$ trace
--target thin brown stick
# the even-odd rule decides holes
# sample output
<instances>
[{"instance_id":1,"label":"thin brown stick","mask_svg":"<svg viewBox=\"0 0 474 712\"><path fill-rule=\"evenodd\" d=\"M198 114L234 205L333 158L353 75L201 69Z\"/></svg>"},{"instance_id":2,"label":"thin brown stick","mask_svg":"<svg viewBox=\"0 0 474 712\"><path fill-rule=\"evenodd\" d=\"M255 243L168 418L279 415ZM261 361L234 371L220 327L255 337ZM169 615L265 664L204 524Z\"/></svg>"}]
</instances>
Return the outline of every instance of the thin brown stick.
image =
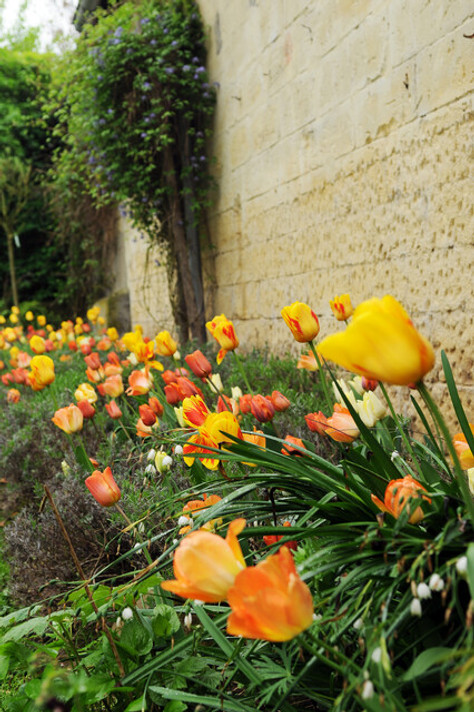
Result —
<instances>
[{"instance_id":1,"label":"thin brown stick","mask_svg":"<svg viewBox=\"0 0 474 712\"><path fill-rule=\"evenodd\" d=\"M83 582L85 590L94 611L99 616L99 611L95 602L87 580L73 545L60 514L56 506L51 493L47 485L44 485L44 489L52 508L54 514L59 525L64 538L68 545L72 557L79 575ZM125 677L125 671L121 660L114 640L110 630L107 625L104 616L100 616L102 628L109 642L119 670L121 676Z\"/></svg>"}]
</instances>

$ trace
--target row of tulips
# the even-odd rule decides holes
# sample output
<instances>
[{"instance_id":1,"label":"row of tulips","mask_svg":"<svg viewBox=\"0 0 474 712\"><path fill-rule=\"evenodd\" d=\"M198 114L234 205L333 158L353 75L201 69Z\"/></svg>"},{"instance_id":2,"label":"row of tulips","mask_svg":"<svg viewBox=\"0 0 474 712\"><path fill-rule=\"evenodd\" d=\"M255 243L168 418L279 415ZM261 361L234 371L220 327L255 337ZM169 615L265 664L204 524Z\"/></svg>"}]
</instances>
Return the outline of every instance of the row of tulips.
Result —
<instances>
[{"instance_id":1,"label":"row of tulips","mask_svg":"<svg viewBox=\"0 0 474 712\"><path fill-rule=\"evenodd\" d=\"M127 522L127 531L140 531L118 504L123 495L109 462L99 463L87 448L87 430L108 422L108 433L128 439L131 450L145 457L147 473L166 486L165 474L173 472L173 457L183 457L191 483L199 483L201 499L193 499L172 513L177 521L168 545L173 561L174 579L161 582L162 594L212 604L227 603L230 612L225 625L228 635L279 643L296 639L318 659L314 646L319 614L334 592L318 598L318 582L294 561L311 561L316 547L331 546L318 521L318 510L330 526L342 527L353 513L355 522L364 522L360 539L380 536L395 540L398 531L409 526L413 542L427 542L434 533L462 519L454 561L462 578L466 572L462 562L473 526L474 429L461 418L462 432L451 436L422 379L434 366L435 354L429 342L418 332L402 306L392 296L368 300L354 309L347 294L330 301L331 310L345 328L315 343L320 330L318 317L309 306L297 301L280 312L294 339L311 350L301 355L297 367L314 372L324 398L297 424L298 434L281 431L282 416L292 412L292 400L277 389L266 395L253 392L237 351L239 343L234 326L223 313L206 324L218 345L217 366L232 353L245 392L237 386L227 390L207 356L198 350L181 357L176 341L167 331L148 339L139 326L122 336L102 323L97 309L89 310L87 320L65 321L57 331L33 317L24 329L19 318L0 331L0 345L11 368L4 368L1 378L11 404L22 398L20 388L55 389L55 366L83 358L84 380L74 387L75 402L56 409L51 421L68 436L85 474L84 484L101 507L115 507ZM383 383L409 387L423 399L442 437L431 434L429 458L422 462L423 450L401 425ZM279 528L275 534L268 533L244 556L238 537L252 537L244 517L232 518L234 511L216 491L238 492L250 492ZM391 587L400 620L405 620L399 608L408 595L410 616L421 616L424 562L410 572L410 585L405 593ZM351 688L361 704L373 697L375 685L366 677ZM138 578L166 565L166 558L153 561L145 545L148 566ZM318 444L332 443L336 465L321 458ZM287 495L292 494L298 514L283 517ZM335 380L332 363L353 373L353 378ZM373 560L384 566L393 555L387 542L381 563L375 547ZM404 556L396 560L398 586L403 588ZM359 588L346 608L356 611L361 604ZM468 618L473 603L459 604ZM219 533L228 518L226 538ZM260 546L263 542L272 548L269 553ZM337 651L332 651L339 664L342 659Z\"/></svg>"}]
</instances>

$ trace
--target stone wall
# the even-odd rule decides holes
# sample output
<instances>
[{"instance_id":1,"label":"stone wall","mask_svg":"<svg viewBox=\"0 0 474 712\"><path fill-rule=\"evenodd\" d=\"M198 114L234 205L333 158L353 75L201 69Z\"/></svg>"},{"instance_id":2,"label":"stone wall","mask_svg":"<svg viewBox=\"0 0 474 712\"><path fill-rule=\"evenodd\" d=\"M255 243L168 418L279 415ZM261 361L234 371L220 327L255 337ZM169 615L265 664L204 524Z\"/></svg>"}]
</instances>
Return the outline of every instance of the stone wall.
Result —
<instances>
[{"instance_id":1,"label":"stone wall","mask_svg":"<svg viewBox=\"0 0 474 712\"><path fill-rule=\"evenodd\" d=\"M443 347L450 356L465 402L474 416L472 290L474 228L472 198L473 75L472 68L474 41L464 36L474 33L474 6L466 0L198 0L208 33L210 79L218 86L214 137L210 149L216 157L218 192L210 221L211 238L215 248L213 303L207 305L209 316L223 312L234 321L243 349L267 344L277 353L297 348L279 314L281 307L296 300L308 302L321 317L322 335L339 328L330 316L329 299L336 294L349 291L354 303L390 292L404 304L419 329L432 341L439 355L432 380L442 392L439 351Z\"/></svg>"}]
</instances>

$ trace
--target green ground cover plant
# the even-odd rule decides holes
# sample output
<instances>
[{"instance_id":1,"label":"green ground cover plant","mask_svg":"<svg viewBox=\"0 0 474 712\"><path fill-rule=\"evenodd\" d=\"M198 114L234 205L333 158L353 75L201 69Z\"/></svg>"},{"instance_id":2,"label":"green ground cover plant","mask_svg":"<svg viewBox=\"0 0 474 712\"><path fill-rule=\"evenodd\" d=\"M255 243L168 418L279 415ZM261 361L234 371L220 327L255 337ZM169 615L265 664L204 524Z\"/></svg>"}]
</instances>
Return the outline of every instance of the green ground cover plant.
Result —
<instances>
[{"instance_id":1,"label":"green ground cover plant","mask_svg":"<svg viewBox=\"0 0 474 712\"><path fill-rule=\"evenodd\" d=\"M30 506L6 517L4 552L11 568L8 607L0 618L0 667L3 710L44 710L58 701L71 710L162 710L169 712L202 709L273 712L307 710L470 710L473 699L472 616L474 585L474 546L472 542L472 429L461 406L453 375L444 354L436 355L392 297L345 309L346 326L316 345L319 323L310 308L297 302L281 312L295 339L308 351L299 362L253 351L242 357L233 324L222 314L206 325L220 347L215 366L213 348L181 347L167 331L146 339L140 327L122 336L101 324L98 310L54 329L36 318L6 322L0 335L3 361L2 464L7 479L18 480ZM450 433L422 378L441 357L460 433ZM383 382L405 386L419 419L415 426L394 411ZM341 376L333 362L365 374L361 377Z\"/></svg>"}]
</instances>

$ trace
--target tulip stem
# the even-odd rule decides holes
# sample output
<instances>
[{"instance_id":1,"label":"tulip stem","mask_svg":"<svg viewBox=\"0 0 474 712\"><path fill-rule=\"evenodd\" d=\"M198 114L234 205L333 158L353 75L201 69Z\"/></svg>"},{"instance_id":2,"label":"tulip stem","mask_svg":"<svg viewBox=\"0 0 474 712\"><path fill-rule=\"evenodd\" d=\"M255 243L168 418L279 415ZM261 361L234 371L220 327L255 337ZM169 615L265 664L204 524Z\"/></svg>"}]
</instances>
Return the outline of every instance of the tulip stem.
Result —
<instances>
[{"instance_id":1,"label":"tulip stem","mask_svg":"<svg viewBox=\"0 0 474 712\"><path fill-rule=\"evenodd\" d=\"M413 448L411 444L410 440L404 430L399 418L394 409L391 400L383 383L379 381L379 385L389 408L392 417L396 425L406 449L410 455L414 466L420 479L424 481L424 475Z\"/></svg>"},{"instance_id":2,"label":"tulip stem","mask_svg":"<svg viewBox=\"0 0 474 712\"><path fill-rule=\"evenodd\" d=\"M472 523L474 523L474 501L470 493L469 488L456 451L452 442L451 436L445 421L437 405L423 382L417 382L417 388L427 407L430 411L434 419L438 424L444 438L446 446L453 461L455 474L465 503L467 507Z\"/></svg>"},{"instance_id":3,"label":"tulip stem","mask_svg":"<svg viewBox=\"0 0 474 712\"><path fill-rule=\"evenodd\" d=\"M333 410L333 405L332 400L329 396L328 385L326 380L326 376L323 369L323 365L315 347L312 339L309 344L318 366L319 377L325 400L330 412Z\"/></svg>"},{"instance_id":4,"label":"tulip stem","mask_svg":"<svg viewBox=\"0 0 474 712\"><path fill-rule=\"evenodd\" d=\"M58 510L48 486L44 484L44 490L53 510L53 512L69 549L78 573L83 582L84 588L93 609L99 618L99 611L94 599L86 577L66 528ZM121 660L114 640L110 630L107 625L104 616L100 616L102 628L109 642L120 673L121 677L125 677L125 671Z\"/></svg>"},{"instance_id":5,"label":"tulip stem","mask_svg":"<svg viewBox=\"0 0 474 712\"><path fill-rule=\"evenodd\" d=\"M243 379L245 383L249 394L253 396L254 394L252 389L250 385L246 374L239 356L238 355L235 351L235 350L232 352L235 361L239 369Z\"/></svg>"},{"instance_id":6,"label":"tulip stem","mask_svg":"<svg viewBox=\"0 0 474 712\"><path fill-rule=\"evenodd\" d=\"M129 529L135 529L135 533L137 540L139 544L144 544L140 537L136 528L119 504L116 502L114 505L117 510L127 523ZM143 553L149 565L152 563L152 559L147 547L143 546L141 550Z\"/></svg>"}]
</instances>

